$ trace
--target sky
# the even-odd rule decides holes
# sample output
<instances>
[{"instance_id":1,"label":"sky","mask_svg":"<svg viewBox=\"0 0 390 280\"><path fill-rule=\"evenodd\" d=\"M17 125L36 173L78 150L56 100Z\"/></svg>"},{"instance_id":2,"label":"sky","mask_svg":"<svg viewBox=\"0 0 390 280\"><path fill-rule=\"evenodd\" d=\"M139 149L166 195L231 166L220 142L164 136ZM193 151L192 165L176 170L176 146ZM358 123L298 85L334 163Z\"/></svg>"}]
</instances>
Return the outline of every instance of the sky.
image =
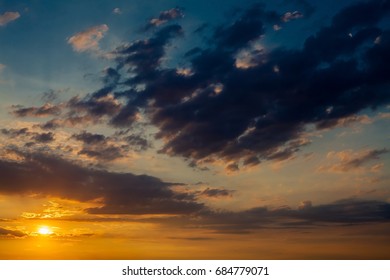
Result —
<instances>
[{"instance_id":1,"label":"sky","mask_svg":"<svg viewBox=\"0 0 390 280\"><path fill-rule=\"evenodd\" d=\"M105 0L91 1L0 1L0 245L0 259L390 259L390 149L389 145L390 93L390 2L386 0L356 1L309 1L305 0L249 1L172 1Z\"/></svg>"}]
</instances>

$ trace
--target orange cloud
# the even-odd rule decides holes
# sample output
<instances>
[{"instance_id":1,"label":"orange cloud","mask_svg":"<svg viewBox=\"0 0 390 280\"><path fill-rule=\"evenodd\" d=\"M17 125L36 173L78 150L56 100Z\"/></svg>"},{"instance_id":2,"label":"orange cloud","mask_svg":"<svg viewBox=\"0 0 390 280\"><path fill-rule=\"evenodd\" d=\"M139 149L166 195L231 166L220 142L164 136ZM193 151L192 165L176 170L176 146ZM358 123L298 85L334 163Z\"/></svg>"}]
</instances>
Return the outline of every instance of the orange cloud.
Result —
<instances>
[{"instance_id":1,"label":"orange cloud","mask_svg":"<svg viewBox=\"0 0 390 280\"><path fill-rule=\"evenodd\" d=\"M12 230L0 227L0 238L1 236L10 237L22 237L26 236L26 234L18 230Z\"/></svg>"},{"instance_id":2,"label":"orange cloud","mask_svg":"<svg viewBox=\"0 0 390 280\"><path fill-rule=\"evenodd\" d=\"M92 51L96 50L95 51L99 49L99 41L103 38L105 34L109 29L107 25L103 24L104 25L95 26L88 29L84 31L78 33L74 35L68 39L68 43L72 45L73 49L78 52Z\"/></svg>"},{"instance_id":3,"label":"orange cloud","mask_svg":"<svg viewBox=\"0 0 390 280\"><path fill-rule=\"evenodd\" d=\"M327 160L332 162L319 167L318 171L323 172L334 172L336 173L354 171L362 171L360 170L375 172L379 171L383 165L381 164L369 165L374 161L379 160L381 156L389 152L386 148L381 150L367 150L363 151L355 152L348 150L337 152L329 152L327 155Z\"/></svg>"},{"instance_id":4,"label":"orange cloud","mask_svg":"<svg viewBox=\"0 0 390 280\"><path fill-rule=\"evenodd\" d=\"M0 26L4 26L8 24L8 23L13 21L19 18L20 16L21 15L17 12L5 12L4 14L0 15Z\"/></svg>"}]
</instances>

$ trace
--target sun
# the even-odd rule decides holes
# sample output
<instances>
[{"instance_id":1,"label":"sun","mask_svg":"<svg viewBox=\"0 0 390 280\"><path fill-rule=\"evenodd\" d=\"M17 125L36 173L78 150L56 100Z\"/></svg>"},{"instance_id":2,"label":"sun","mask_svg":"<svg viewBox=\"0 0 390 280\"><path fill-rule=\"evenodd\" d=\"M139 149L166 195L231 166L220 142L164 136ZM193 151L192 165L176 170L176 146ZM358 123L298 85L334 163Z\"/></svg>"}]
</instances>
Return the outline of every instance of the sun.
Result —
<instances>
[{"instance_id":1,"label":"sun","mask_svg":"<svg viewBox=\"0 0 390 280\"><path fill-rule=\"evenodd\" d=\"M40 226L38 229L38 233L42 235L49 235L53 233L51 229L49 227L45 226Z\"/></svg>"}]
</instances>

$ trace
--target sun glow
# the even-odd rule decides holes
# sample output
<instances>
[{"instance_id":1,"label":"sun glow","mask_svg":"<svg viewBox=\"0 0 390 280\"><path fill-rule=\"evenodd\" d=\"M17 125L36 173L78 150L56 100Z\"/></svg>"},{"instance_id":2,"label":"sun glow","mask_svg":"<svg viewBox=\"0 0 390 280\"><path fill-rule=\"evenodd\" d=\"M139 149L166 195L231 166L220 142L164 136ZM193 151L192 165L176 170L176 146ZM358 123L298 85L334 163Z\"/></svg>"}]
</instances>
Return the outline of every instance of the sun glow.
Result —
<instances>
[{"instance_id":1,"label":"sun glow","mask_svg":"<svg viewBox=\"0 0 390 280\"><path fill-rule=\"evenodd\" d=\"M39 234L44 235L49 235L53 233L51 229L49 227L45 226L41 226L40 228L39 226L38 232Z\"/></svg>"}]
</instances>

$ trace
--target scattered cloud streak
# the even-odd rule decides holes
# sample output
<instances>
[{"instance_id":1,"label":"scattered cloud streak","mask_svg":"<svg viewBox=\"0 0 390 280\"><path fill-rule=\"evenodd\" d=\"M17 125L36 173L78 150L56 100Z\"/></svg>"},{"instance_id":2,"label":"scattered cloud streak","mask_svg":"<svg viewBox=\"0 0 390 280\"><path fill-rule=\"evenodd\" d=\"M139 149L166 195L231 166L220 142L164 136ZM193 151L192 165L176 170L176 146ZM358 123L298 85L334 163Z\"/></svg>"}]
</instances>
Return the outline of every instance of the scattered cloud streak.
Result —
<instances>
[{"instance_id":1,"label":"scattered cloud streak","mask_svg":"<svg viewBox=\"0 0 390 280\"><path fill-rule=\"evenodd\" d=\"M377 171L378 165L370 166L369 164L379 160L381 156L389 153L388 149L382 149L380 150L369 150L357 152L353 152L349 150L337 152L332 152L328 153L327 158L332 161L337 161L333 163L320 166L318 170L321 172L337 172L335 173L366 170L367 166L371 167L370 171Z\"/></svg>"}]
</instances>

